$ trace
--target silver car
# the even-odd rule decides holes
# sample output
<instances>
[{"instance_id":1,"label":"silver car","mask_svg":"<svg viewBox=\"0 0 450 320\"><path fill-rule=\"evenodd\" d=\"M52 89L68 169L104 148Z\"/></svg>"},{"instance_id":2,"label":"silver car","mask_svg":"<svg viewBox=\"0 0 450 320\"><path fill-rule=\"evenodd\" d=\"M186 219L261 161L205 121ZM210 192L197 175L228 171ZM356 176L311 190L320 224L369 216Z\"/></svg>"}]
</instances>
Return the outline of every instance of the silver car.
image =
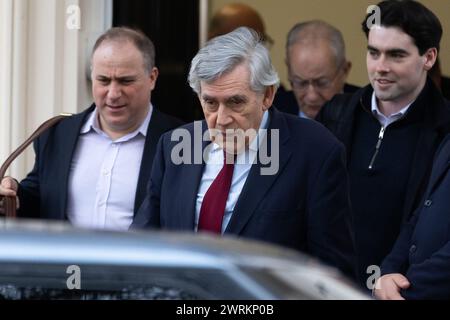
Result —
<instances>
[{"instance_id":1,"label":"silver car","mask_svg":"<svg viewBox=\"0 0 450 320\"><path fill-rule=\"evenodd\" d=\"M65 223L44 221L0 220L0 299L122 299L239 299L370 299L336 270L325 266L313 259L294 251L271 245L248 240L189 233L176 233L159 231L139 232L113 232L76 229Z\"/></svg>"}]
</instances>

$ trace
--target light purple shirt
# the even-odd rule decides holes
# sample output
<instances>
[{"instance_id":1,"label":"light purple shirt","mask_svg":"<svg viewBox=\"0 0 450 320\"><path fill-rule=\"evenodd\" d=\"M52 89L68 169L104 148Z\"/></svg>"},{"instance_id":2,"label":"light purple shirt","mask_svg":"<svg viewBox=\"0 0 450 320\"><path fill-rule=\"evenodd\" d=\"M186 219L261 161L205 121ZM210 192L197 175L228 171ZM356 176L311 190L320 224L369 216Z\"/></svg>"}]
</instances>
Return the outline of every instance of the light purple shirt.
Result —
<instances>
[{"instance_id":1,"label":"light purple shirt","mask_svg":"<svg viewBox=\"0 0 450 320\"><path fill-rule=\"evenodd\" d=\"M75 226L80 227L100 229L128 230L133 218L135 196L147 130L153 109L150 105L148 114L140 127L136 130L114 141L99 127L97 108L92 112L81 129L79 139L72 160L68 184L68 194L67 215L70 222Z\"/></svg>"}]
</instances>

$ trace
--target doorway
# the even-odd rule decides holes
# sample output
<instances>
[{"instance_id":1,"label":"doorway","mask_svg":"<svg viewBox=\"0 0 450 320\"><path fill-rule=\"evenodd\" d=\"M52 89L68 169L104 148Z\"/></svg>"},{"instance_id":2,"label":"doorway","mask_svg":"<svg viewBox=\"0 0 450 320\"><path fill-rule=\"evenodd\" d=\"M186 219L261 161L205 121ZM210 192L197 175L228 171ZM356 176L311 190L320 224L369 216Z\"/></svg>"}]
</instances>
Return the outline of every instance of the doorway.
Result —
<instances>
[{"instance_id":1,"label":"doorway","mask_svg":"<svg viewBox=\"0 0 450 320\"><path fill-rule=\"evenodd\" d=\"M128 26L140 29L154 42L156 53L156 65L160 71L155 90L152 93L152 104L161 111L174 116L186 122L197 120L203 117L200 104L197 97L188 84L187 79L191 60L197 52L199 48L199 0L191 1L167 0L113 0L113 26Z\"/></svg>"}]
</instances>

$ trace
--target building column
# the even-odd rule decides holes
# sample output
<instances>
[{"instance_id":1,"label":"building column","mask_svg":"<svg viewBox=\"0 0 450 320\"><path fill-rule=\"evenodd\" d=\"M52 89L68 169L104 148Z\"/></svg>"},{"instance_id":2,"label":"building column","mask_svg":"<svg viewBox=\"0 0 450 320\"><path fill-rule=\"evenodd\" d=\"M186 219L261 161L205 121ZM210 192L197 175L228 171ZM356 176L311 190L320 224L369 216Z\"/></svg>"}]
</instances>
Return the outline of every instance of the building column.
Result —
<instances>
[{"instance_id":1,"label":"building column","mask_svg":"<svg viewBox=\"0 0 450 320\"><path fill-rule=\"evenodd\" d=\"M0 161L3 162L10 153L16 148L45 120L62 112L76 113L84 109L92 103L90 84L88 79L90 50L97 36L111 26L112 14L112 0L38 0L1 0L0 5L0 56L0 125ZM17 179L22 179L32 167L34 160L34 154L31 147L26 153L15 161L8 172Z\"/></svg>"}]
</instances>

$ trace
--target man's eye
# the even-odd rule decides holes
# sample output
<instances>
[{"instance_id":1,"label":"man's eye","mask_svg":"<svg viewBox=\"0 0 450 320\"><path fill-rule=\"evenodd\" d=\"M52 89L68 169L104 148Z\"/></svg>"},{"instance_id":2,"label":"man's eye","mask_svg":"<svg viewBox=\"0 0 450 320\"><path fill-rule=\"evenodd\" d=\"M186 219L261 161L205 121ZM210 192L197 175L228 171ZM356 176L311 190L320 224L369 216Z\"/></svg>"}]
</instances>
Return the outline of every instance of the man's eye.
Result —
<instances>
[{"instance_id":1,"label":"man's eye","mask_svg":"<svg viewBox=\"0 0 450 320\"><path fill-rule=\"evenodd\" d=\"M404 54L400 53L393 53L392 52L391 57L394 58L398 59L399 58L403 58L404 56Z\"/></svg>"},{"instance_id":2,"label":"man's eye","mask_svg":"<svg viewBox=\"0 0 450 320\"><path fill-rule=\"evenodd\" d=\"M298 79L293 79L292 81L291 79L292 86L295 88L302 89L308 87L309 83L309 81Z\"/></svg>"},{"instance_id":3,"label":"man's eye","mask_svg":"<svg viewBox=\"0 0 450 320\"><path fill-rule=\"evenodd\" d=\"M130 79L125 79L120 81L122 82L120 83L125 84L129 84L133 83L134 80Z\"/></svg>"},{"instance_id":4,"label":"man's eye","mask_svg":"<svg viewBox=\"0 0 450 320\"><path fill-rule=\"evenodd\" d=\"M320 88L324 88L329 86L332 83L327 79L320 79L316 81L316 86Z\"/></svg>"},{"instance_id":5,"label":"man's eye","mask_svg":"<svg viewBox=\"0 0 450 320\"><path fill-rule=\"evenodd\" d=\"M377 57L379 55L377 51L370 50L368 51L370 56L375 57Z\"/></svg>"},{"instance_id":6,"label":"man's eye","mask_svg":"<svg viewBox=\"0 0 450 320\"><path fill-rule=\"evenodd\" d=\"M242 104L243 102L242 100L234 99L230 101L230 104L234 106L236 106Z\"/></svg>"},{"instance_id":7,"label":"man's eye","mask_svg":"<svg viewBox=\"0 0 450 320\"><path fill-rule=\"evenodd\" d=\"M211 110L216 108L217 107L217 103L215 101L211 100L204 100L204 104L207 108Z\"/></svg>"},{"instance_id":8,"label":"man's eye","mask_svg":"<svg viewBox=\"0 0 450 320\"><path fill-rule=\"evenodd\" d=\"M99 79L97 79L97 81L104 85L109 84L110 80L109 82L109 79L101 78Z\"/></svg>"}]
</instances>

